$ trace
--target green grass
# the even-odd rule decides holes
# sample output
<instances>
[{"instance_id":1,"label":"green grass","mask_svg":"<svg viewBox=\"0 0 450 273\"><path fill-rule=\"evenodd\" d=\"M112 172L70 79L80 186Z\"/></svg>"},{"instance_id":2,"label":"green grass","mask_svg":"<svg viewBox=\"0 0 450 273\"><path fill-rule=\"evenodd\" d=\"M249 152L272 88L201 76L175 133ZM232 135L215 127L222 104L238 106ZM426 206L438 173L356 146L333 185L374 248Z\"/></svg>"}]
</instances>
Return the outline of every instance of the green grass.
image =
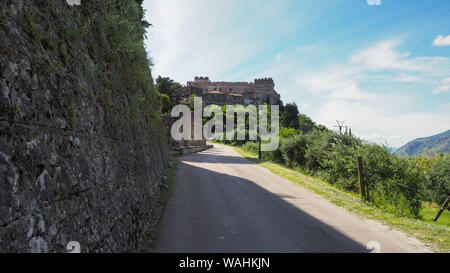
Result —
<instances>
[{"instance_id":1,"label":"green grass","mask_svg":"<svg viewBox=\"0 0 450 273\"><path fill-rule=\"evenodd\" d=\"M440 208L437 204L424 203L421 208L419 214L420 217L422 221L433 223L433 220ZM443 225L449 227L450 227L450 213L448 210L444 210L444 211L439 218L437 222L439 225Z\"/></svg>"},{"instance_id":2,"label":"green grass","mask_svg":"<svg viewBox=\"0 0 450 273\"><path fill-rule=\"evenodd\" d=\"M258 159L256 154L244 150L238 147L233 147L237 152L245 158L254 162L276 174L300 185L327 199L331 202L346 209L351 212L362 217L373 219L400 230L419 239L427 245L439 252L450 252L450 212L446 211L442 214L437 223L431 222L438 210L437 205L424 204L420 211L420 219L409 218L405 217L399 217L385 212L368 203L362 201L357 194L345 192L318 178L306 175L296 170L289 169L278 164Z\"/></svg>"}]
</instances>

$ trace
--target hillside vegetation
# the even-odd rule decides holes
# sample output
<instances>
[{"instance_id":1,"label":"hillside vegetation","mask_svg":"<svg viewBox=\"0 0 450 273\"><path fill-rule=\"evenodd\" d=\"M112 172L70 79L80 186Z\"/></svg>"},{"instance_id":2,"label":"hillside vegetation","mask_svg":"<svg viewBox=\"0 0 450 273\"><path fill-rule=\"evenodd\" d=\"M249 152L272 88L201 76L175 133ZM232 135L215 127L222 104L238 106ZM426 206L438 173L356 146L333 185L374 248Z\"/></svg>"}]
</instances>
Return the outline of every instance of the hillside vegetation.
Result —
<instances>
[{"instance_id":1,"label":"hillside vegetation","mask_svg":"<svg viewBox=\"0 0 450 273\"><path fill-rule=\"evenodd\" d=\"M445 210L437 223L431 221L436 214L437 207L426 203L421 208L418 218L407 217L403 217L382 211L371 203L360 200L357 194L347 192L339 189L335 186L316 177L302 173L302 171L292 169L270 161L264 160L259 160L257 153L246 151L240 147L234 146L235 150L247 159L255 162L274 173L302 186L311 191L325 198L334 204L343 207L347 210L362 217L376 220L405 232L421 240L438 251L443 252L450 252L450 212Z\"/></svg>"},{"instance_id":2,"label":"hillside vegetation","mask_svg":"<svg viewBox=\"0 0 450 273\"><path fill-rule=\"evenodd\" d=\"M300 114L295 104L287 104L281 113L280 146L275 152L262 152L262 158L301 172L321 178L333 185L348 192L355 194L359 192L359 186L356 157L362 156L368 176L369 203L395 215L419 218L420 210L424 202L430 202L440 205L450 193L450 154L444 154L425 156L402 157L392 153L388 147L365 141L351 134L341 134L327 129L316 124L310 119ZM224 141L225 143L238 146L247 151L258 153L258 143L250 141Z\"/></svg>"},{"instance_id":3,"label":"hillside vegetation","mask_svg":"<svg viewBox=\"0 0 450 273\"><path fill-rule=\"evenodd\" d=\"M400 155L413 155L437 153L450 153L450 129L444 132L433 136L421 138L416 139L406 144L397 150L396 153Z\"/></svg>"}]
</instances>

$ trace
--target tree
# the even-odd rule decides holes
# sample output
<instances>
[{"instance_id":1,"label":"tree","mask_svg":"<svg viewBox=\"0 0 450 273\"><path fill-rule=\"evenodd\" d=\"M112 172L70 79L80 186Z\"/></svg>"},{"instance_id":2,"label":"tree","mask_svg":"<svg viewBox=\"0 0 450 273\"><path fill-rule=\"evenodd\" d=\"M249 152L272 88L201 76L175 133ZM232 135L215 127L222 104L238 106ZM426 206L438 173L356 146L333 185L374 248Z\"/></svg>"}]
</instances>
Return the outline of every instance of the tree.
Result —
<instances>
[{"instance_id":1,"label":"tree","mask_svg":"<svg viewBox=\"0 0 450 273\"><path fill-rule=\"evenodd\" d=\"M281 115L281 125L287 128L293 128L297 130L301 129L300 128L299 117L298 119L299 112L296 103L289 103L285 105L283 113Z\"/></svg>"},{"instance_id":2,"label":"tree","mask_svg":"<svg viewBox=\"0 0 450 273\"><path fill-rule=\"evenodd\" d=\"M303 133L307 133L311 132L317 127L316 123L311 120L307 115L303 114L299 114L298 116L299 122L299 128Z\"/></svg>"},{"instance_id":3,"label":"tree","mask_svg":"<svg viewBox=\"0 0 450 273\"><path fill-rule=\"evenodd\" d=\"M163 106L161 111L162 113L166 113L170 111L172 107L170 97L166 94L160 94L160 98Z\"/></svg>"},{"instance_id":4,"label":"tree","mask_svg":"<svg viewBox=\"0 0 450 273\"><path fill-rule=\"evenodd\" d=\"M445 154L441 157L437 156L435 161L430 168L427 173L427 180L425 185L431 200L439 205L443 204L443 203L450 194L450 154Z\"/></svg>"},{"instance_id":5,"label":"tree","mask_svg":"<svg viewBox=\"0 0 450 273\"><path fill-rule=\"evenodd\" d=\"M156 83L157 91L162 94L166 94L170 97L173 91L173 87L174 81L168 77L164 77L158 76L157 80L156 78Z\"/></svg>"},{"instance_id":6,"label":"tree","mask_svg":"<svg viewBox=\"0 0 450 273\"><path fill-rule=\"evenodd\" d=\"M195 107L195 105L194 100L195 102L195 98L198 97L194 94L192 94L189 98L189 107L193 112Z\"/></svg>"},{"instance_id":7,"label":"tree","mask_svg":"<svg viewBox=\"0 0 450 273\"><path fill-rule=\"evenodd\" d=\"M279 100L278 102L279 106L279 110L280 116L284 111L284 109L285 107L282 100Z\"/></svg>"},{"instance_id":8,"label":"tree","mask_svg":"<svg viewBox=\"0 0 450 273\"><path fill-rule=\"evenodd\" d=\"M169 100L169 104L168 105L164 105L163 110L169 108L169 110L181 102L183 86L180 83L176 82L168 77L163 77L159 76L156 80L156 88L160 96L164 94L168 96ZM162 96L161 99L163 99Z\"/></svg>"},{"instance_id":9,"label":"tree","mask_svg":"<svg viewBox=\"0 0 450 273\"><path fill-rule=\"evenodd\" d=\"M145 20L144 19L145 15L145 11L142 5L143 5L143 0L135 0L138 5L139 9L139 16L141 20L141 22L144 28L146 29L152 26L152 24ZM145 38L147 38L146 35Z\"/></svg>"}]
</instances>

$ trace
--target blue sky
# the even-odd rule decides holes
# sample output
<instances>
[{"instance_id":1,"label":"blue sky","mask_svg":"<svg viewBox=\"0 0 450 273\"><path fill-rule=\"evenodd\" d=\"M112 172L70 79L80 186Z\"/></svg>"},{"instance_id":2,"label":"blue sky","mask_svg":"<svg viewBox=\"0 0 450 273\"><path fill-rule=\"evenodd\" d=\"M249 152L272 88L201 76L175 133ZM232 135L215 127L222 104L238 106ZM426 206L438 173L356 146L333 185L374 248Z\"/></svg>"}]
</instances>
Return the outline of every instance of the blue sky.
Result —
<instances>
[{"instance_id":1,"label":"blue sky","mask_svg":"<svg viewBox=\"0 0 450 273\"><path fill-rule=\"evenodd\" d=\"M184 84L195 76L208 76L215 81L251 81L259 77L272 77L284 103L296 102L301 112L309 115L313 120L330 128L339 120L345 120L355 134L368 140L398 147L415 138L432 135L450 129L450 0L339 0L319 1L282 0L277 1L247 0L212 1L208 0L145 0L146 17L153 25L148 34L147 49L154 64L153 76L168 76Z\"/></svg>"}]
</instances>

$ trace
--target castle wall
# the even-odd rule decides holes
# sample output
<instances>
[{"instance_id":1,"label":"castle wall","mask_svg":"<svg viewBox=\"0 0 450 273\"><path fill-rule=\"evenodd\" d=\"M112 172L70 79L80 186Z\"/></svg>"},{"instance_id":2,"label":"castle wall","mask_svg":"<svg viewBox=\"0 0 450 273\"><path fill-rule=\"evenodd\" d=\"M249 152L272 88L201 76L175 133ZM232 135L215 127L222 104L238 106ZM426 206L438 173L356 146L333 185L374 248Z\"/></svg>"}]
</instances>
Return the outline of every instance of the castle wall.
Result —
<instances>
[{"instance_id":1,"label":"castle wall","mask_svg":"<svg viewBox=\"0 0 450 273\"><path fill-rule=\"evenodd\" d=\"M207 105L213 104L222 105L229 103L234 103L238 102L248 104L252 103L261 104L268 101L271 104L278 104L280 96L274 89L274 83L271 78L257 79L250 83L246 82L211 82L208 77L195 77L193 81L188 81L186 85L188 89L194 87L203 90L203 97ZM241 97L230 97L230 95L241 95ZM224 95L217 94L219 92L224 93Z\"/></svg>"}]
</instances>

